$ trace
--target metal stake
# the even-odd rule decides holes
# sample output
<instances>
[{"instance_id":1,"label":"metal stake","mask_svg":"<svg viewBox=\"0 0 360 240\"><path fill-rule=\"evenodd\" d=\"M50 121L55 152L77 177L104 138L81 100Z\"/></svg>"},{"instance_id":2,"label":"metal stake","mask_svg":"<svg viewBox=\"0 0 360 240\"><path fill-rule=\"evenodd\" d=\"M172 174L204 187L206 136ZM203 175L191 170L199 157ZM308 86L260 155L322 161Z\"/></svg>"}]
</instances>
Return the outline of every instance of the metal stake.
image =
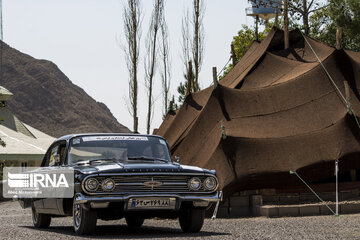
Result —
<instances>
[{"instance_id":1,"label":"metal stake","mask_svg":"<svg viewBox=\"0 0 360 240\"><path fill-rule=\"evenodd\" d=\"M217 202L214 210L213 215L211 218L213 220L215 220L217 215L218 210L220 202L221 201L223 200L222 192L221 190L219 194L220 198L220 201Z\"/></svg>"},{"instance_id":2,"label":"metal stake","mask_svg":"<svg viewBox=\"0 0 360 240\"><path fill-rule=\"evenodd\" d=\"M335 168L336 184L336 211L335 215L338 216L339 214L338 198L338 160L336 160L335 163Z\"/></svg>"}]
</instances>

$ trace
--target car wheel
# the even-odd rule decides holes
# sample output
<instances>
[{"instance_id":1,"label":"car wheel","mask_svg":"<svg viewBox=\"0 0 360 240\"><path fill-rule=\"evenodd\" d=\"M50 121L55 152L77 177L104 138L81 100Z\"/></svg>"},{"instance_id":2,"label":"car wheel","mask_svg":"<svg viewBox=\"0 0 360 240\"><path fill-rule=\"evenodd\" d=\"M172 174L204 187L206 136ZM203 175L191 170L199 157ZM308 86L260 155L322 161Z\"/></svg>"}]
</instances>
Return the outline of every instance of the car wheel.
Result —
<instances>
[{"instance_id":1,"label":"car wheel","mask_svg":"<svg viewBox=\"0 0 360 240\"><path fill-rule=\"evenodd\" d=\"M182 231L188 233L195 233L200 231L203 225L205 216L205 209L196 209L194 208L190 209L185 209L179 217L179 221Z\"/></svg>"},{"instance_id":2,"label":"car wheel","mask_svg":"<svg viewBox=\"0 0 360 240\"><path fill-rule=\"evenodd\" d=\"M125 217L126 222L128 226L128 227L133 228L138 228L142 226L144 222L144 220L145 219L131 216L126 216L128 217Z\"/></svg>"},{"instance_id":3,"label":"car wheel","mask_svg":"<svg viewBox=\"0 0 360 240\"><path fill-rule=\"evenodd\" d=\"M74 229L76 233L81 235L88 234L92 233L95 229L97 220L97 216L96 212L92 212L85 209L79 204L74 204L73 207L73 221Z\"/></svg>"},{"instance_id":4,"label":"car wheel","mask_svg":"<svg viewBox=\"0 0 360 240\"><path fill-rule=\"evenodd\" d=\"M33 223L36 228L48 228L50 225L51 221L51 217L50 215L37 213L35 208L33 206L32 208L32 217Z\"/></svg>"}]
</instances>

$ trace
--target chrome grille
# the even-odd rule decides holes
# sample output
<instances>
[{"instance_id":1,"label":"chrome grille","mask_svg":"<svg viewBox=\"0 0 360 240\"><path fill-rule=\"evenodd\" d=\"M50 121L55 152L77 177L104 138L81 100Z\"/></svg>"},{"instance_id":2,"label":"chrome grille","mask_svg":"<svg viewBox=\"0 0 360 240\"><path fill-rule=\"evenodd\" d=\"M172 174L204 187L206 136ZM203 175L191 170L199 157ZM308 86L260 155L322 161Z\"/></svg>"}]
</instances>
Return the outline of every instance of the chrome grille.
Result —
<instances>
[{"instance_id":1,"label":"chrome grille","mask_svg":"<svg viewBox=\"0 0 360 240\"><path fill-rule=\"evenodd\" d=\"M99 184L98 189L91 194L103 193L101 186L102 183L105 179L110 178L114 180L116 185L114 191L110 194L136 193L143 192L154 192L163 193L167 192L172 193L183 193L194 192L189 190L188 186L188 182L190 178L195 177L188 175L174 175L176 176L168 175L119 175L115 176L100 176L94 177L98 180ZM148 186L144 184L147 182L161 182L161 185L157 186ZM202 181L205 179L205 176L196 176ZM195 192L205 192L203 188L201 188Z\"/></svg>"}]
</instances>

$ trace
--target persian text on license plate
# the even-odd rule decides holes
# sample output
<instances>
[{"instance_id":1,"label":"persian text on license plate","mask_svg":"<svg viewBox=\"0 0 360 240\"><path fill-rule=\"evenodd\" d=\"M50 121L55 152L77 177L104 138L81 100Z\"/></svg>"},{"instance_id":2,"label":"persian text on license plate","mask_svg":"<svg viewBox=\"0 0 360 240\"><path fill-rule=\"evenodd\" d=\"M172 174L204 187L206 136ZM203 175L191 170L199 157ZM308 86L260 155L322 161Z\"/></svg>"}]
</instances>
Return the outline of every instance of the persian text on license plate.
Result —
<instances>
[{"instance_id":1,"label":"persian text on license plate","mask_svg":"<svg viewBox=\"0 0 360 240\"><path fill-rule=\"evenodd\" d=\"M175 207L175 199L171 198L130 198L128 204L128 209L174 209Z\"/></svg>"}]
</instances>

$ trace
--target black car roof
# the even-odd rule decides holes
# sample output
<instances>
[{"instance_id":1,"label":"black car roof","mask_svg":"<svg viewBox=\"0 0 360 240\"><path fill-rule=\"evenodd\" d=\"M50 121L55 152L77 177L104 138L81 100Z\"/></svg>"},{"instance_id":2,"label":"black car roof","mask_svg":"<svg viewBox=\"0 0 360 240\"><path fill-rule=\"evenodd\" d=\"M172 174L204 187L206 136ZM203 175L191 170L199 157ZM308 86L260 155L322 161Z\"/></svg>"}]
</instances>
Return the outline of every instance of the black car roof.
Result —
<instances>
[{"instance_id":1,"label":"black car roof","mask_svg":"<svg viewBox=\"0 0 360 240\"><path fill-rule=\"evenodd\" d=\"M143 136L156 137L164 139L163 137L156 135L145 134L129 133L83 133L79 134L71 134L63 136L55 140L55 142L60 141L66 140L67 141L75 137L92 136L129 136Z\"/></svg>"}]
</instances>

